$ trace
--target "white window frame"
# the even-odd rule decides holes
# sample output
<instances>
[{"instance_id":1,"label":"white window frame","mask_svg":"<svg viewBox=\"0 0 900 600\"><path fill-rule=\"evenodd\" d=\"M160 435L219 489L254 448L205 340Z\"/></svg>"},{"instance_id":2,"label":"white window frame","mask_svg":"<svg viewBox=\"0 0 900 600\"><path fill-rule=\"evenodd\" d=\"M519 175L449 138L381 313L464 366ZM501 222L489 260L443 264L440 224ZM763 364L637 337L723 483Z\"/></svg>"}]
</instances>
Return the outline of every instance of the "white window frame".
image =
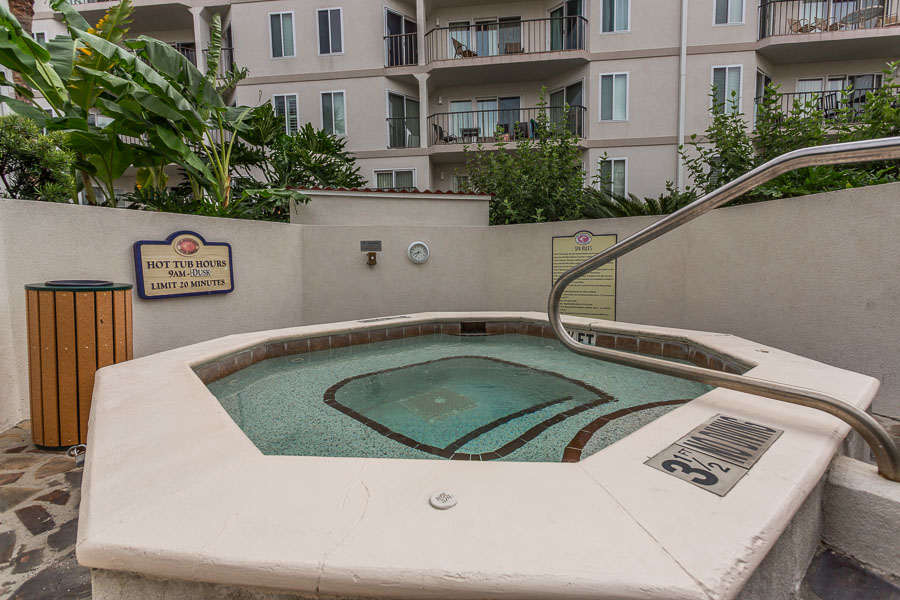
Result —
<instances>
[{"instance_id":1,"label":"white window frame","mask_svg":"<svg viewBox=\"0 0 900 600\"><path fill-rule=\"evenodd\" d=\"M741 20L733 22L727 20L731 10L726 10L726 23L716 23L716 5L719 0L714 0L713 4L712 26L717 27L722 27L738 25L744 25L746 21L747 0L724 0L729 3L736 1L740 1L742 3L741 12Z\"/></svg>"},{"instance_id":2,"label":"white window frame","mask_svg":"<svg viewBox=\"0 0 900 600\"><path fill-rule=\"evenodd\" d=\"M611 72L609 73L600 73L598 77L598 122L603 123L618 123L630 121L630 76L629 72ZM626 79L625 119L608 119L604 120L602 117L602 105L603 101L602 92L602 76L615 76L617 75L625 75ZM613 77L613 101L615 98L615 77ZM613 104L613 112L615 112L615 107Z\"/></svg>"},{"instance_id":3,"label":"white window frame","mask_svg":"<svg viewBox=\"0 0 900 600\"><path fill-rule=\"evenodd\" d=\"M628 192L629 172L628 157L608 157L605 162L612 164L616 161L623 161L625 165L625 169L623 191L623 196L627 196ZM598 176L602 175L601 171L602 167L598 164ZM600 191L604 191L602 187ZM602 185L602 182L599 184Z\"/></svg>"},{"instance_id":4,"label":"white window frame","mask_svg":"<svg viewBox=\"0 0 900 600\"><path fill-rule=\"evenodd\" d=\"M396 184L396 171L411 171L413 175L413 189L418 189L417 184L417 175L416 168L408 167L400 167L398 168L377 168L373 169L373 175L372 180L374 189L384 190L385 189L397 189L396 187L388 188L378 188L377 175L379 173L392 172L392 182Z\"/></svg>"},{"instance_id":5,"label":"white window frame","mask_svg":"<svg viewBox=\"0 0 900 600\"><path fill-rule=\"evenodd\" d=\"M48 36L46 31L40 30L42 31L32 31L32 38L41 45L46 47L48 40ZM38 35L42 35L44 40L43 43L37 39Z\"/></svg>"},{"instance_id":6,"label":"white window frame","mask_svg":"<svg viewBox=\"0 0 900 600\"><path fill-rule=\"evenodd\" d=\"M297 131L299 131L301 124L299 102L299 98L297 93L282 93L280 94L273 94L272 99L272 104L273 112L277 115L275 104L275 97L294 97L297 109ZM286 135L291 135L296 132L290 132L287 118L285 118L284 131ZM287 111L287 103L284 104Z\"/></svg>"},{"instance_id":7,"label":"white window frame","mask_svg":"<svg viewBox=\"0 0 900 600\"><path fill-rule=\"evenodd\" d=\"M740 84L740 88L738 91L737 113L742 113L744 84L743 79L743 64L732 64L730 65L716 65L711 67L710 76L710 90L714 84L714 73L716 69L723 69L738 68L740 71L740 76L739 80ZM715 104L715 99L710 97L710 103L709 108L710 114L714 114ZM725 103L725 109L727 114L730 98L727 94L727 90L726 88ZM726 72L726 83L727 81L727 70Z\"/></svg>"},{"instance_id":8,"label":"white window frame","mask_svg":"<svg viewBox=\"0 0 900 600\"><path fill-rule=\"evenodd\" d=\"M467 183L469 180L469 174L453 174L451 180L451 191L458 193L460 185L460 178L464 178Z\"/></svg>"},{"instance_id":9,"label":"white window frame","mask_svg":"<svg viewBox=\"0 0 900 600\"><path fill-rule=\"evenodd\" d=\"M297 43L295 26L294 11L279 11L268 13L266 26L268 30L269 40L270 59L276 60L296 58ZM285 55L278 57L274 56L273 42L271 24L271 16L276 15L284 15L289 13L291 16L291 25L293 44L293 53L290 55ZM282 36L282 52L284 49L284 41Z\"/></svg>"},{"instance_id":10,"label":"white window frame","mask_svg":"<svg viewBox=\"0 0 900 600\"><path fill-rule=\"evenodd\" d=\"M630 33L631 31L632 5L634 0L628 0L627 28L620 30L615 29L615 15L613 15L613 30L609 31L603 31L603 4L601 0L600 4L600 34L604 35L613 34Z\"/></svg>"},{"instance_id":11,"label":"white window frame","mask_svg":"<svg viewBox=\"0 0 900 600\"><path fill-rule=\"evenodd\" d=\"M316 48L318 56L339 56L345 54L346 38L344 29L343 12L342 7L325 7L316 9L316 19L315 23L316 35ZM321 53L321 42L319 28L318 24L319 14L324 11L329 12L329 38L330 38L330 11L335 10L339 11L341 39L341 52L333 52ZM329 49L331 46L331 40L329 39Z\"/></svg>"},{"instance_id":12,"label":"white window frame","mask_svg":"<svg viewBox=\"0 0 900 600\"><path fill-rule=\"evenodd\" d=\"M340 137L347 137L349 128L348 123L347 98L347 94L346 90L338 89L340 90L326 90L320 91L320 109L321 129L324 129L325 124L324 119L324 111L323 96L327 94L343 93L344 111L344 133L338 133L334 132L331 134ZM332 122L334 122L333 99L332 95Z\"/></svg>"}]
</instances>

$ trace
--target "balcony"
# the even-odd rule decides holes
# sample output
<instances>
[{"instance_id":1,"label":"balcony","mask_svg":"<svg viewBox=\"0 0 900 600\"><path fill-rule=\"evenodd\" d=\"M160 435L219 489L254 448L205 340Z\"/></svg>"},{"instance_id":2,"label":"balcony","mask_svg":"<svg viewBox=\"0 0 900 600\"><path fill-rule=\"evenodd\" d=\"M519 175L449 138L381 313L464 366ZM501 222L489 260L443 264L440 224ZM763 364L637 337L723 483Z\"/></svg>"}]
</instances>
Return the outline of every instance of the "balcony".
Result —
<instances>
[{"instance_id":1,"label":"balcony","mask_svg":"<svg viewBox=\"0 0 900 600\"><path fill-rule=\"evenodd\" d=\"M784 117L791 116L799 116L814 119L820 119L827 123L854 123L863 114L868 97L868 92L874 92L880 88L861 88L836 91L781 93L775 94L773 98L775 106ZM759 107L762 103L770 100L761 96L754 99L754 106ZM896 95L895 107L900 107L900 95Z\"/></svg>"},{"instance_id":2,"label":"balcony","mask_svg":"<svg viewBox=\"0 0 900 600\"><path fill-rule=\"evenodd\" d=\"M498 21L434 28L425 35L425 49L426 63L464 59L488 59L496 57L511 57L541 53L584 50L589 29L587 19L581 16L560 17L524 20L513 18Z\"/></svg>"},{"instance_id":3,"label":"balcony","mask_svg":"<svg viewBox=\"0 0 900 600\"><path fill-rule=\"evenodd\" d=\"M776 63L814 62L846 59L849 55L856 59L894 57L900 35L900 3L896 0L763 0L759 7L759 53Z\"/></svg>"},{"instance_id":4,"label":"balcony","mask_svg":"<svg viewBox=\"0 0 900 600\"><path fill-rule=\"evenodd\" d=\"M191 43L171 43L172 47L182 54L189 62L195 66L197 65L196 58L196 49L195 45L192 41Z\"/></svg>"},{"instance_id":5,"label":"balcony","mask_svg":"<svg viewBox=\"0 0 900 600\"><path fill-rule=\"evenodd\" d=\"M418 64L418 42L416 32L393 35L388 35L384 36L385 51L385 67L409 66Z\"/></svg>"},{"instance_id":6,"label":"balcony","mask_svg":"<svg viewBox=\"0 0 900 600\"><path fill-rule=\"evenodd\" d=\"M489 144L501 142L511 142L521 138L535 138L537 134L537 122L540 111L549 111L550 122L560 127L568 127L573 134L580 138L584 137L586 109L582 106L552 107L510 108L433 114L428 117L429 146L469 144Z\"/></svg>"}]
</instances>

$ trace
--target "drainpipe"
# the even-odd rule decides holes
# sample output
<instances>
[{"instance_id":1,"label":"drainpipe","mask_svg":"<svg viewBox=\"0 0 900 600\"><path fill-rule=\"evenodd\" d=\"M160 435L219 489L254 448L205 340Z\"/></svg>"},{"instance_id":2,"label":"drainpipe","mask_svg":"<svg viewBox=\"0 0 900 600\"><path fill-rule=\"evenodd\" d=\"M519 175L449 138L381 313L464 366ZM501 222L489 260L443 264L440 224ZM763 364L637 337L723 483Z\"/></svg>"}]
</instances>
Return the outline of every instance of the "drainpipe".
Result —
<instances>
[{"instance_id":1,"label":"drainpipe","mask_svg":"<svg viewBox=\"0 0 900 600\"><path fill-rule=\"evenodd\" d=\"M676 187L680 192L684 188L683 165L683 159L677 149L683 142L685 134L685 121L686 73L686 56L688 21L688 0L682 0L681 7L681 29L679 63L679 89L677 135L676 150Z\"/></svg>"}]
</instances>

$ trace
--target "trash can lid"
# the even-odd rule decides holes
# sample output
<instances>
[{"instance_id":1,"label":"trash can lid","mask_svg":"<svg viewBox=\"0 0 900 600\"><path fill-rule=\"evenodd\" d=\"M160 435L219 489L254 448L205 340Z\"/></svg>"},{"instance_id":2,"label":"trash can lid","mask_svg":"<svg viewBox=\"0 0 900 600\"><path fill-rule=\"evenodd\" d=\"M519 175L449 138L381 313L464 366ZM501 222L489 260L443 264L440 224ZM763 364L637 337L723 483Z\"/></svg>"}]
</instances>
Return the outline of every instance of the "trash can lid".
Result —
<instances>
[{"instance_id":1,"label":"trash can lid","mask_svg":"<svg viewBox=\"0 0 900 600\"><path fill-rule=\"evenodd\" d=\"M125 290L132 289L132 284L126 283L116 283L106 280L53 280L42 283L26 284L24 288L30 290L53 291L106 291Z\"/></svg>"}]
</instances>

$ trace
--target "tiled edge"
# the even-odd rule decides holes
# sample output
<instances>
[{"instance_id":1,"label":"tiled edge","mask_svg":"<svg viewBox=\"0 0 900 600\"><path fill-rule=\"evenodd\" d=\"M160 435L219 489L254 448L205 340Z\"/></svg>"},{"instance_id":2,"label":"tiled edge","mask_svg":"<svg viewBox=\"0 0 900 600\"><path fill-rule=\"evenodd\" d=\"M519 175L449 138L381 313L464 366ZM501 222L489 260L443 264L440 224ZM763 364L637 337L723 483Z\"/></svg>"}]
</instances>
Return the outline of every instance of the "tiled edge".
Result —
<instances>
[{"instance_id":1,"label":"tiled edge","mask_svg":"<svg viewBox=\"0 0 900 600\"><path fill-rule=\"evenodd\" d=\"M457 336L464 335L493 335L516 334L547 338L556 338L552 328L547 324L529 321L445 321L367 329L299 339L275 341L260 345L192 367L194 372L205 385L228 376L264 359L427 335L440 334ZM641 336L612 334L594 332L596 346L667 358L685 360L704 368L736 374L743 374L749 369L735 361L689 342Z\"/></svg>"}]
</instances>

